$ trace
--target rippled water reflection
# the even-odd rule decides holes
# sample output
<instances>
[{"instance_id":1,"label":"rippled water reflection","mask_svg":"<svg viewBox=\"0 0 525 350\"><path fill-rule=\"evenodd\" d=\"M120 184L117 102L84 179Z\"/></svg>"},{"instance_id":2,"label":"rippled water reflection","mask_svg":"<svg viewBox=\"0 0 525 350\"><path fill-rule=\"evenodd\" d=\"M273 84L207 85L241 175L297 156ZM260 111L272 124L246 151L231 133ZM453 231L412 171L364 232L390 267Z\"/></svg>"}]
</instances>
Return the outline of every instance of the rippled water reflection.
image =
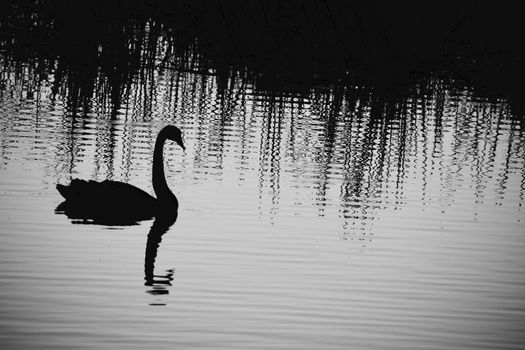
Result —
<instances>
[{"instance_id":1,"label":"rippled water reflection","mask_svg":"<svg viewBox=\"0 0 525 350\"><path fill-rule=\"evenodd\" d=\"M261 94L239 77L232 77L225 86L213 76L157 70L150 91L132 86L127 104L109 112L101 101L93 102L89 115L74 116L50 85L31 86L31 73L3 69L0 103L0 194L0 281L0 339L8 347L38 348L145 347L314 349L349 348L518 348L525 339L522 331L525 324L525 240L523 218L525 180L523 122L513 117L506 102L490 103L476 97L470 90L452 90L435 79L408 98L384 102L358 90L315 89L306 96ZM147 241L152 222L114 229L95 225L74 225L64 216L53 213L61 198L54 186L74 177L99 180L111 179L129 182L151 193L151 156L157 132L168 123L182 128L186 152L171 144L165 149L168 182L180 200L179 219L167 232Z\"/></svg>"}]
</instances>

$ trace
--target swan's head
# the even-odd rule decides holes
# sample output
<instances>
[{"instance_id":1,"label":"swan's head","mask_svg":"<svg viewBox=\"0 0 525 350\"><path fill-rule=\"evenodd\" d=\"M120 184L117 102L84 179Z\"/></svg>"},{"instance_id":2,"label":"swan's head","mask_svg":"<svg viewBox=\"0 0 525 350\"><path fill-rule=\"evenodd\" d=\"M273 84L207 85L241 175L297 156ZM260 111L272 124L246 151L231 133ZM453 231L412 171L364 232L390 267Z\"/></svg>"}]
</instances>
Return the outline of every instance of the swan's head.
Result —
<instances>
[{"instance_id":1,"label":"swan's head","mask_svg":"<svg viewBox=\"0 0 525 350\"><path fill-rule=\"evenodd\" d=\"M182 134L180 130L180 129L175 126L171 125L167 125L169 126L164 127L162 131L161 132L165 134L167 139L169 139L175 142L185 151L185 147L182 140Z\"/></svg>"}]
</instances>

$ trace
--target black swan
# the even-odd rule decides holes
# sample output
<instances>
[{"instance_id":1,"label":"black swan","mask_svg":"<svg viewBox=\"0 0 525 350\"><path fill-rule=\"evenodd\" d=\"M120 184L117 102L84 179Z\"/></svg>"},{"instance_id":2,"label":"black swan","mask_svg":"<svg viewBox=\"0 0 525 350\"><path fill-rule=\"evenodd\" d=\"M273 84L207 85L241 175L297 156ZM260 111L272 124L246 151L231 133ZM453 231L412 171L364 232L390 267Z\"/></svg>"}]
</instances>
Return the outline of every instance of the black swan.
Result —
<instances>
[{"instance_id":1,"label":"black swan","mask_svg":"<svg viewBox=\"0 0 525 350\"><path fill-rule=\"evenodd\" d=\"M101 182L73 179L69 186L57 184L56 188L65 199L56 209L56 213L65 213L69 218L84 220L79 222L110 225L131 225L139 221L161 216L175 218L178 207L178 201L176 197L170 190L165 179L163 159L163 148L165 141L169 139L179 144L181 148L185 149L182 140L181 132L177 127L169 125L163 128L157 137L154 149L153 160L152 178L153 188L157 198L138 188L129 184L117 181L106 180Z\"/></svg>"}]
</instances>

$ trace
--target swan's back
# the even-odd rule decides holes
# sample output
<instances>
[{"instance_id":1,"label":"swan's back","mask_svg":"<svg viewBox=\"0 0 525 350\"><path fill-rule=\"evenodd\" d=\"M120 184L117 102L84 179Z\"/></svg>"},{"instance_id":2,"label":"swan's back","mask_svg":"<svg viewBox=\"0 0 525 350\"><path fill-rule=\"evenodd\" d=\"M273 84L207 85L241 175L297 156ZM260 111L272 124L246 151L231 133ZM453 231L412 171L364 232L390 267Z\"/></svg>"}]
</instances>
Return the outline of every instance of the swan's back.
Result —
<instances>
[{"instance_id":1,"label":"swan's back","mask_svg":"<svg viewBox=\"0 0 525 350\"><path fill-rule=\"evenodd\" d=\"M64 185L58 184L56 187L59 192L66 200L56 210L62 212L72 218L80 218L93 219L99 221L137 221L151 218L155 215L157 200L146 192L134 186L123 182L106 180L101 182L75 179L68 185Z\"/></svg>"},{"instance_id":2,"label":"swan's back","mask_svg":"<svg viewBox=\"0 0 525 350\"><path fill-rule=\"evenodd\" d=\"M156 199L144 191L132 185L123 182L106 180L99 182L90 180L88 181L77 179L73 179L69 186L57 184L57 189L62 196L68 201L87 200L93 199L99 201L103 199L113 202L118 201L123 203L123 205L134 203L137 204L148 202L155 202Z\"/></svg>"}]
</instances>

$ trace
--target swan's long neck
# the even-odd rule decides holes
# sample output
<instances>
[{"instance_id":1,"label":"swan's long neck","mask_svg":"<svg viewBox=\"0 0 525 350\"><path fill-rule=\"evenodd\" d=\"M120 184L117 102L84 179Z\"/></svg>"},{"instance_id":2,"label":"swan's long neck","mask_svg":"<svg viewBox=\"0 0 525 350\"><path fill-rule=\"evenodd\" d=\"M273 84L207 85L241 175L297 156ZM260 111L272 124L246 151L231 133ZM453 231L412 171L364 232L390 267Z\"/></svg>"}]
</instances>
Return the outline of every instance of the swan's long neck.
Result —
<instances>
[{"instance_id":1,"label":"swan's long neck","mask_svg":"<svg viewBox=\"0 0 525 350\"><path fill-rule=\"evenodd\" d=\"M158 136L155 145L153 157L153 163L152 180L154 191L158 200L161 201L176 201L176 197L174 195L170 190L167 184L164 171L163 154L163 150L164 144L167 138L165 134L162 131Z\"/></svg>"}]
</instances>

